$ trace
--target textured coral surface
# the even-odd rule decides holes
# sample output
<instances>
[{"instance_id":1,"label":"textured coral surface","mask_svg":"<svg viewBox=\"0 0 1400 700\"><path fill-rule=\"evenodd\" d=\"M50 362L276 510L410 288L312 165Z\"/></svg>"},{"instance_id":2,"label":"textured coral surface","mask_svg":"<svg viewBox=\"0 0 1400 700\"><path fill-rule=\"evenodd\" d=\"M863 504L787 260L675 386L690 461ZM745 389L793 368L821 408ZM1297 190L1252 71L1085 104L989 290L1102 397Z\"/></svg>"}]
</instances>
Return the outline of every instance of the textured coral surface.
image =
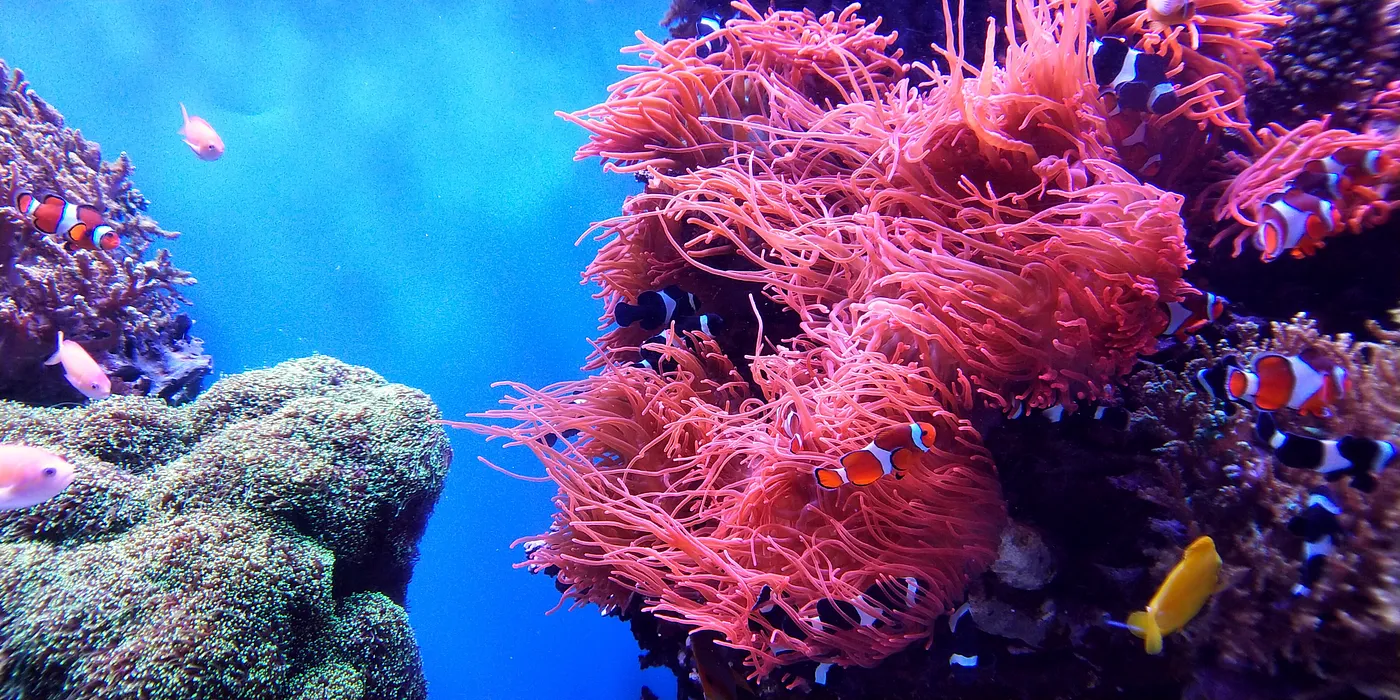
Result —
<instances>
[{"instance_id":1,"label":"textured coral surface","mask_svg":"<svg viewBox=\"0 0 1400 700\"><path fill-rule=\"evenodd\" d=\"M77 480L60 496L35 508L0 515L0 698L410 699L426 697L417 647L402 604L420 536L443 485L451 454L442 429L428 424L439 412L427 395L327 357L313 357L222 379L194 402L177 408L151 397L113 397L79 409L45 409L0 402L0 441L47 446L76 465Z\"/></svg>"},{"instance_id":2,"label":"textured coral surface","mask_svg":"<svg viewBox=\"0 0 1400 700\"><path fill-rule=\"evenodd\" d=\"M115 394L158 396L176 402L192 399L213 365L200 340L189 335L192 321L180 311L184 301L177 289L195 282L190 274L173 266L167 250L151 251L156 241L176 237L144 214L147 202L128 179L133 166L123 153L114 162L104 162L98 147L67 126L59 113L30 90L20 71L11 71L0 61L0 356L0 398L51 405L83 398L64 379L62 370L42 364L54 352L59 331L84 346L113 380ZM58 237L36 230L13 206L19 192L52 192L72 203L96 207L123 241L112 251L67 251Z\"/></svg>"}]
</instances>

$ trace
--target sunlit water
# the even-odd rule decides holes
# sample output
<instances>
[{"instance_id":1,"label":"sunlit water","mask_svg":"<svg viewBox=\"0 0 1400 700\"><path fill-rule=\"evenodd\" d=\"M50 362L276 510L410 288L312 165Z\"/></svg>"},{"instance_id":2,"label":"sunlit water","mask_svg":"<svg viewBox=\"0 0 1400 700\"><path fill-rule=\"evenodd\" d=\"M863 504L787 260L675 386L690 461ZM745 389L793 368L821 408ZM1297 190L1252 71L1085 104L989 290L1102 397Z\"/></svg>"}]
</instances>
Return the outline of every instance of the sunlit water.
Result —
<instances>
[{"instance_id":1,"label":"sunlit water","mask_svg":"<svg viewBox=\"0 0 1400 700\"><path fill-rule=\"evenodd\" d=\"M112 159L125 150L136 164L135 181L161 225L185 234L170 244L176 263L197 275L193 314L218 372L231 373L313 353L329 354L429 392L449 418L490 407L498 395L488 384L510 378L539 385L575 376L602 307L578 279L594 248L572 244L591 222L614 214L635 182L571 159L585 133L552 115L600 102L636 27L656 32L665 3L634 0L491 2L50 2L6 0L0 25L0 59L24 71L36 90ZM510 568L524 555L508 543L547 527L552 486L514 481L478 465L481 441L455 433L456 461L425 539L408 600L433 698L634 698L645 681L661 692L674 687L663 672L637 670L637 648L624 625L588 610L543 616L559 599L549 579ZM181 102L216 126L227 146L226 156L214 163L197 160L178 137ZM517 471L538 471L521 453L484 452Z\"/></svg>"}]
</instances>

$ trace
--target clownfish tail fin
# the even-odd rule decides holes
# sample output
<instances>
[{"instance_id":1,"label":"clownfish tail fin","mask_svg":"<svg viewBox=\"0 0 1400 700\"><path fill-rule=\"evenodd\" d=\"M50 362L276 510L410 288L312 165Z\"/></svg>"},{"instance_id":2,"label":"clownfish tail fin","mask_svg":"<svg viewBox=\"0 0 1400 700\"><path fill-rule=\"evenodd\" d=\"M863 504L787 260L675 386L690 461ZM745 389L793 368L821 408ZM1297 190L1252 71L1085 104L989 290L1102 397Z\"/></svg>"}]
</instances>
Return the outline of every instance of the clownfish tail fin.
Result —
<instances>
[{"instance_id":1,"label":"clownfish tail fin","mask_svg":"<svg viewBox=\"0 0 1400 700\"><path fill-rule=\"evenodd\" d=\"M1131 614L1128 618L1127 623L1135 635L1145 640L1145 648L1148 654L1156 655L1162 652L1162 637L1161 632L1154 617L1146 611L1140 611Z\"/></svg>"},{"instance_id":2,"label":"clownfish tail fin","mask_svg":"<svg viewBox=\"0 0 1400 700\"><path fill-rule=\"evenodd\" d=\"M614 308L614 319L618 326L624 327L630 326L641 319L642 309L626 302L618 302Z\"/></svg>"}]
</instances>

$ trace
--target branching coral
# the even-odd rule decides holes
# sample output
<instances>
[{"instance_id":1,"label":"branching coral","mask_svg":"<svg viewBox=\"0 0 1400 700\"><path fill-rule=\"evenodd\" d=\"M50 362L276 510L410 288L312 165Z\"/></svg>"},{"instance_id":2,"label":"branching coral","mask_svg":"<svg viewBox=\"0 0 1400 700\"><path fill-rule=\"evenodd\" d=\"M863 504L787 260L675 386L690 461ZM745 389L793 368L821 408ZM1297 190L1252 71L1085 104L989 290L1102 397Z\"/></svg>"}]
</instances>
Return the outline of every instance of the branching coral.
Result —
<instances>
[{"instance_id":1,"label":"branching coral","mask_svg":"<svg viewBox=\"0 0 1400 700\"><path fill-rule=\"evenodd\" d=\"M159 250L151 260L145 259L154 241L177 235L159 228L145 213L146 201L130 182L131 162L124 156L105 164L97 147L66 126L60 114L33 93L19 71L10 71L0 62L0 270L5 272L0 288L0 345L7 360L0 368L0 396L38 403L61 403L77 396L58 371L46 371L42 362L54 352L58 332L81 343L116 381L115 393L151 395L178 402L193 398L212 365L199 340L188 335L192 322L180 312L184 300L177 290L194 282L193 276L174 267L166 250ZM16 193L51 191L98 209L119 233L122 244L112 251L66 251L61 240L34 229L13 206Z\"/></svg>"},{"instance_id":2,"label":"branching coral","mask_svg":"<svg viewBox=\"0 0 1400 700\"><path fill-rule=\"evenodd\" d=\"M0 514L0 695L17 697L148 698L341 698L378 699L426 697L417 650L402 605L420 534L443 483L450 453L441 430L425 424L438 413L426 396L362 370L320 357L223 379L193 403L175 409L152 397L115 397L86 408L59 410L0 403L0 441L50 446L77 466L77 479L62 495L35 508Z\"/></svg>"},{"instance_id":3,"label":"branching coral","mask_svg":"<svg viewBox=\"0 0 1400 700\"><path fill-rule=\"evenodd\" d=\"M1396 590L1400 553L1396 550L1397 504L1400 485L1386 473L1374 493L1366 494L1339 484L1333 487L1333 497L1342 508L1342 532L1323 566L1323 572L1306 597L1291 594L1302 560L1301 541L1285 529L1286 520L1299 511L1307 488L1323 481L1320 475L1306 470L1289 469L1271 461L1275 483L1262 505L1270 505L1274 513L1226 523L1241 537L1254 541L1239 550L1238 560L1248 568L1242 580L1223 593L1209 632L1220 651L1222 665L1276 675L1303 674L1302 684L1335 692L1348 687L1376 696L1395 695L1400 684L1393 660L1400 638L1400 627L1394 613L1400 591ZM1308 349L1347 370L1352 390L1337 404L1335 417L1303 420L1286 411L1275 415L1291 431L1331 438L1344 435L1395 440L1400 434L1396 368L1400 366L1400 349L1391 337L1362 342L1345 335L1331 338L1318 332L1315 322L1300 316L1291 323L1274 323L1268 340L1239 339L1234 347L1245 353L1268 351L1296 354Z\"/></svg>"}]
</instances>

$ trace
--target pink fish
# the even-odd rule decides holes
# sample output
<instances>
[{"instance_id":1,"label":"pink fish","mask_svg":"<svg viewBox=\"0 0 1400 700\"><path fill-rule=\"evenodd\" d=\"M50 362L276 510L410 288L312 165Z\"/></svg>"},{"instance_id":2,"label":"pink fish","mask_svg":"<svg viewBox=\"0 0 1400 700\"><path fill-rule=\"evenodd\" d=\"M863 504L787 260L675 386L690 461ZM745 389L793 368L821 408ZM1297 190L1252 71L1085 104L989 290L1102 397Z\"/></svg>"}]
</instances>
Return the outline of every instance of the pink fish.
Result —
<instances>
[{"instance_id":1,"label":"pink fish","mask_svg":"<svg viewBox=\"0 0 1400 700\"><path fill-rule=\"evenodd\" d=\"M224 153L225 147L221 138L209 123L202 118L197 116L191 117L181 102L183 125L178 133L185 137L184 141L200 159L208 161L218 160Z\"/></svg>"},{"instance_id":2,"label":"pink fish","mask_svg":"<svg viewBox=\"0 0 1400 700\"><path fill-rule=\"evenodd\" d=\"M61 457L47 450L20 444L0 444L0 511L27 508L44 502L56 496L74 480L74 468Z\"/></svg>"},{"instance_id":3,"label":"pink fish","mask_svg":"<svg viewBox=\"0 0 1400 700\"><path fill-rule=\"evenodd\" d=\"M58 343L56 351L45 363L47 365L62 364L66 378L77 390L90 399L100 399L109 396L111 392L111 382L102 369L89 353L76 342L64 339L61 330L58 336Z\"/></svg>"}]
</instances>

